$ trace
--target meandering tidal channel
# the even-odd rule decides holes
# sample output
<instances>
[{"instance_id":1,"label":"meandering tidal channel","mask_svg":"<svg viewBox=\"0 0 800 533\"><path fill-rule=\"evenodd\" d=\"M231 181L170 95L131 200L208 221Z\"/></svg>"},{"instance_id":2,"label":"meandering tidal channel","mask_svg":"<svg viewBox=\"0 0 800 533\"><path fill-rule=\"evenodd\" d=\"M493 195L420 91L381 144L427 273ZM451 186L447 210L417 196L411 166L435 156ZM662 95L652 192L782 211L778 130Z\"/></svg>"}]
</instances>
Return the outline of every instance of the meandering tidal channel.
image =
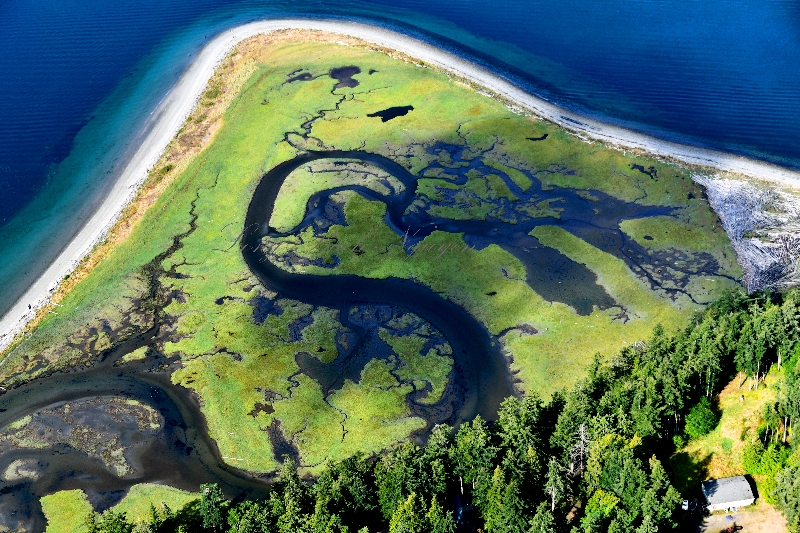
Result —
<instances>
[{"instance_id":1,"label":"meandering tidal channel","mask_svg":"<svg viewBox=\"0 0 800 533\"><path fill-rule=\"evenodd\" d=\"M90 398L113 396L135 399L154 408L164 417L164 425L155 437L141 443L141 435L121 434L121 443L132 447L126 457L136 472L122 479L112 473L103 462L69 446L59 445L43 449L21 448L0 456L0 473L21 458L35 463L36 476L0 482L0 523L13 529L22 526L34 531L43 531L45 524L38 498L59 490L82 488L96 507L105 508L117 502L131 485L146 482L160 482L195 491L200 483L215 481L232 497L264 496L268 479L256 478L225 464L209 435L195 396L189 390L171 383L169 373L158 370L150 360L115 365L124 355L149 344L159 335L160 324L110 349L91 368L49 375L13 389L0 396L0 427L4 427L28 415L54 405ZM376 280L345 275L317 276L288 273L268 261L261 248L261 238L271 233L268 225L276 199L285 178L302 164L319 159L359 159L379 166L408 185L396 204L402 206L415 191L415 178L397 163L372 153L331 151L305 153L272 169L261 180L248 210L241 245L246 262L266 288L278 292L281 297L295 299L315 305L343 308L361 305L397 306L420 316L437 328L452 346L455 362L447 402L457 398L446 421L456 424L480 414L492 419L502 399L514 393L510 373L498 346L482 325L464 310L414 281L397 279Z\"/></svg>"},{"instance_id":2,"label":"meandering tidal channel","mask_svg":"<svg viewBox=\"0 0 800 533\"><path fill-rule=\"evenodd\" d=\"M282 297L339 310L343 318L352 307L387 306L404 309L424 319L440 332L452 348L454 365L444 397L433 407L408 400L413 413L433 423L446 422L456 425L479 414L493 419L502 400L515 393L512 376L496 339L468 312L423 285L407 279L375 279L336 274L324 276L290 272L271 261L262 239L296 234L319 219L332 194L350 189L387 205L386 221L398 235L409 234L417 242L436 230L463 234L468 245L480 248L496 242L521 260L528 271L528 283L546 299L566 302L585 315L593 306L608 307L615 305L584 266L567 260L551 248L541 246L527 233L538 224L558 224L601 249L623 258L632 269L645 250L624 237L618 226L620 219L669 214L671 209L623 202L593 190L590 198L570 189L551 188L544 191L537 179L531 191L514 190L519 198L550 198L564 206L564 219L533 217L511 223L493 219L455 221L432 216L424 211L408 211L417 197L417 178L395 161L370 152L333 150L304 152L267 172L258 184L248 209L241 238L241 249L247 265L265 287ZM117 365L122 356L160 339L162 320L157 318L154 327L110 349L91 367L37 379L0 395L0 427L4 427L28 415L65 402L112 396L134 399L157 410L164 419L163 428L149 436L121 430L119 439L129 449L125 456L135 473L120 479L99 459L66 445L16 449L0 455L0 472L5 472L14 461L24 459L35 466L36 476L0 481L0 524L41 532L45 525L39 502L41 496L65 489L82 488L97 509L115 504L132 484L158 482L196 491L200 483L215 481L232 497L258 497L266 494L269 479L253 476L226 465L208 431L196 397L190 390L170 383L171 362L162 356ZM290 233L278 233L269 224L281 186L293 170L317 160L357 160L382 169L404 184L402 192L385 197L363 186L343 186L316 193L309 200L303 222ZM707 258L685 268L699 271L718 270ZM480 163L477 157L462 161L461 173ZM325 365L316 364L316 371L325 373ZM562 278L569 282L560 288L556 281Z\"/></svg>"}]
</instances>

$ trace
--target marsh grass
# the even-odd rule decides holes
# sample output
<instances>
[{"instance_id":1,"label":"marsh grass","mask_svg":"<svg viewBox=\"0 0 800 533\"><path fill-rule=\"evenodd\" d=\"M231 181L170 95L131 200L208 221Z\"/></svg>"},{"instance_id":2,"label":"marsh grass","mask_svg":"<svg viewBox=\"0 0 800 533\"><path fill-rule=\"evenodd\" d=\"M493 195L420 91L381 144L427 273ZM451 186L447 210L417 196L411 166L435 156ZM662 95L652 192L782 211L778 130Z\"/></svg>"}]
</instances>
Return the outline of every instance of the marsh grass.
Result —
<instances>
[{"instance_id":1,"label":"marsh grass","mask_svg":"<svg viewBox=\"0 0 800 533\"><path fill-rule=\"evenodd\" d=\"M416 383L418 388L426 383L430 384L431 390L425 397L420 399L420 403L427 404L433 404L440 400L448 383L448 379L453 366L449 345L444 350L441 346L428 350L427 354L423 354L424 348L429 339L415 334L407 335L394 335L384 330L380 332L380 337L391 346L395 353L399 355L402 365L394 371L402 380Z\"/></svg>"},{"instance_id":2,"label":"marsh grass","mask_svg":"<svg viewBox=\"0 0 800 533\"><path fill-rule=\"evenodd\" d=\"M150 518L150 508L151 504L157 508L164 503L173 511L180 510L188 504L200 498L200 494L179 489L165 485L150 483L143 483L132 486L122 500L112 508L117 512L125 512L128 520L135 523L144 521Z\"/></svg>"},{"instance_id":3,"label":"marsh grass","mask_svg":"<svg viewBox=\"0 0 800 533\"><path fill-rule=\"evenodd\" d=\"M454 166L446 154L431 155L426 148L433 142L469 145L465 158L490 149L484 159L497 174L470 177L468 188L486 198L512 198L501 172L522 189L530 188L534 174L544 185L599 190L626 201L689 208L689 223L702 228L696 239L730 250L719 234L707 235L714 218L685 169L584 142L554 126L512 113L503 103L487 98L444 74L387 56L351 39L295 31L244 41L224 62L198 106L111 237L64 286L59 307L12 349L1 372L8 382L81 362L96 354L92 330L107 322L115 333L104 342L109 345L153 324L153 311L138 304L150 288L143 267L170 246L175 236L184 234L180 248L160 265L173 276L161 280L164 291L179 295L163 310L175 324L156 348L182 361L172 380L198 393L211 436L226 459L237 467L264 473L278 467L266 429L276 420L309 469L357 451L378 452L426 424L408 413L407 396L428 381L432 388L428 402L441 395L451 364L445 354L423 353L398 345L398 361L370 361L358 377L325 396L318 383L299 372L295 354L305 350L327 363L335 358L335 337L343 329L334 311L285 300L277 302L282 312L255 321L253 298L269 298L245 264L237 244L247 208L260 178L272 167L298 154L292 145L367 150L394 158L415 174L435 160ZM330 274L347 272L374 278L398 277L414 279L468 310L494 335L509 331L500 339L523 389L546 395L579 379L594 352L611 353L650 334L654 321L675 329L695 307L650 293L617 259L554 229L541 229L540 240L593 271L621 306L582 317L566 304L546 301L528 286L524 265L499 246L471 249L460 235L435 230L410 255L403 249L403 239L384 223L386 205L347 191L338 196L345 204L346 226L332 226L321 240L310 234L269 243L282 255L288 250L332 264L338 258L337 268L304 267L307 272ZM343 176L308 179L301 169L288 186L276 223L286 227L296 224L311 193L356 178ZM359 86L335 90L327 72L344 64L360 65ZM414 111L385 123L367 114L396 105L414 105ZM309 82L284 83L289 73L301 67L318 77ZM293 321L312 318L297 342L289 340ZM658 180L632 169L633 164L656 168ZM543 217L559 214L554 205L533 206ZM466 215L480 218L486 208L478 203ZM301 125L314 117L308 139ZM356 46L338 46L323 40L343 40ZM711 284L705 290L712 294L723 286ZM533 326L539 333L531 335L521 325ZM255 409L268 403L275 412ZM334 241L351 254L329 246ZM527 137L549 136L534 143Z\"/></svg>"},{"instance_id":4,"label":"marsh grass","mask_svg":"<svg viewBox=\"0 0 800 533\"><path fill-rule=\"evenodd\" d=\"M120 362L124 363L136 361L143 360L147 358L149 347L143 346L124 356L120 360Z\"/></svg>"},{"instance_id":5,"label":"marsh grass","mask_svg":"<svg viewBox=\"0 0 800 533\"><path fill-rule=\"evenodd\" d=\"M144 522L150 518L150 509L153 504L157 509L161 504L165 504L173 511L179 510L191 502L199 499L199 494L186 491L164 485L149 483L133 485L122 500L111 509L116 512L124 512L129 522L135 523ZM88 530L85 524L85 518L93 509L85 493L80 489L60 491L43 497L40 500L47 522L46 533L84 533Z\"/></svg>"},{"instance_id":6,"label":"marsh grass","mask_svg":"<svg viewBox=\"0 0 800 533\"><path fill-rule=\"evenodd\" d=\"M79 489L62 491L42 497L40 501L47 521L46 533L84 533L88 530L84 524L85 517L92 511L92 507L83 491Z\"/></svg>"},{"instance_id":7,"label":"marsh grass","mask_svg":"<svg viewBox=\"0 0 800 533\"><path fill-rule=\"evenodd\" d=\"M674 216L659 216L625 220L620 223L620 229L643 247L659 251L664 251L673 249L691 253L696 252L705 252L711 254L724 271L737 278L741 277L743 271L736 261L736 257L730 248L729 239L716 215L699 205L693 204L677 211Z\"/></svg>"},{"instance_id":8,"label":"marsh grass","mask_svg":"<svg viewBox=\"0 0 800 533\"><path fill-rule=\"evenodd\" d=\"M304 266L303 271L317 274L348 273L377 278L394 276L415 279L463 306L494 334L512 328L503 340L524 387L532 387L545 396L572 382L576 368L582 369L586 362L586 354L595 351L611 353L623 345L646 337L653 324L659 322L670 328L677 328L695 307L689 302L674 302L653 292L619 259L597 249L560 228L546 226L537 228L533 234L544 244L585 265L598 276L598 281L619 304L619 308L603 311L596 310L589 316L579 316L567 305L543 300L525 281L525 269L518 259L498 246L491 245L481 250L470 249L459 235L436 231L422 241L413 255L407 254L402 247L402 238L383 223L386 207L382 202L370 201L356 193L341 193L346 200L345 211L347 225L332 226L324 236L339 243L339 250L351 250L359 245L361 253L341 253L336 268ZM302 237L302 244L287 244L283 251L290 249L302 256L323 259L332 264L336 250L319 245L319 239L308 233ZM530 324L538 330L538 335L529 335L515 329L521 324ZM288 241L284 239L267 239L271 243Z\"/></svg>"},{"instance_id":9,"label":"marsh grass","mask_svg":"<svg viewBox=\"0 0 800 533\"><path fill-rule=\"evenodd\" d=\"M336 187L351 185L360 185L383 195L401 192L404 188L401 182L381 169L359 161L343 159L335 166L325 161L317 161L298 169L285 181L277 198L272 216L269 224L278 231L284 232L289 231L298 225L304 217L308 200L315 193Z\"/></svg>"}]
</instances>

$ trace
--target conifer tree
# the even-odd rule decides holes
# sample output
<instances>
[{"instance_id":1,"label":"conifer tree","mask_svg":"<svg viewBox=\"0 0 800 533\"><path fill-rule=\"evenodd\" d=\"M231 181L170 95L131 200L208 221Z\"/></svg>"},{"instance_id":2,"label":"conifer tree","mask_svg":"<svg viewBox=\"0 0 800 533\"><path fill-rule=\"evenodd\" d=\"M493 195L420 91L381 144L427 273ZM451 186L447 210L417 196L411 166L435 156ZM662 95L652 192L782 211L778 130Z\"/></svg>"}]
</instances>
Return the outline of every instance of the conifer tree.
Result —
<instances>
[{"instance_id":1,"label":"conifer tree","mask_svg":"<svg viewBox=\"0 0 800 533\"><path fill-rule=\"evenodd\" d=\"M528 533L555 533L556 529L556 524L553 513L545 502L541 502L538 507L529 524Z\"/></svg>"},{"instance_id":2,"label":"conifer tree","mask_svg":"<svg viewBox=\"0 0 800 533\"><path fill-rule=\"evenodd\" d=\"M391 518L389 528L389 533L427 533L426 513L423 502L417 497L416 493L411 493L397 508Z\"/></svg>"},{"instance_id":3,"label":"conifer tree","mask_svg":"<svg viewBox=\"0 0 800 533\"><path fill-rule=\"evenodd\" d=\"M220 532L225 523L223 511L223 507L225 499L219 486L215 483L209 484L202 484L200 488L201 495L200 510L203 522L203 527L207 529L212 529L215 533Z\"/></svg>"},{"instance_id":4,"label":"conifer tree","mask_svg":"<svg viewBox=\"0 0 800 533\"><path fill-rule=\"evenodd\" d=\"M436 497L434 497L431 502L429 509L426 515L427 529L428 533L454 533L456 528L456 523L451 512L447 510L447 513L439 503Z\"/></svg>"},{"instance_id":5,"label":"conifer tree","mask_svg":"<svg viewBox=\"0 0 800 533\"><path fill-rule=\"evenodd\" d=\"M485 495L491 482L494 461L499 449L493 442L492 435L485 421L479 415L470 423L462 424L456 435L450 458L456 475L459 476L462 489L464 484L471 484L473 491L473 499L478 508L482 508L485 502Z\"/></svg>"},{"instance_id":6,"label":"conifer tree","mask_svg":"<svg viewBox=\"0 0 800 533\"><path fill-rule=\"evenodd\" d=\"M562 475L562 468L554 456L549 459L545 488L545 492L548 496L551 502L551 512L555 511L556 505L564 494L566 489L566 485Z\"/></svg>"}]
</instances>

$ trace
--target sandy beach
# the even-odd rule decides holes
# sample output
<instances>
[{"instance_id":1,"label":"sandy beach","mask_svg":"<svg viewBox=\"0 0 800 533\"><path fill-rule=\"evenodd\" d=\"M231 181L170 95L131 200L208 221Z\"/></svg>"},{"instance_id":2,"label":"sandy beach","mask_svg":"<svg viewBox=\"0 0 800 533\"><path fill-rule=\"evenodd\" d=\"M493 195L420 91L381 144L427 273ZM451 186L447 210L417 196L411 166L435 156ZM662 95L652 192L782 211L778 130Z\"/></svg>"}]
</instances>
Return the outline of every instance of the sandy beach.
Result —
<instances>
[{"instance_id":1,"label":"sandy beach","mask_svg":"<svg viewBox=\"0 0 800 533\"><path fill-rule=\"evenodd\" d=\"M0 350L7 348L42 307L46 305L60 283L106 236L125 208L134 198L138 189L192 111L217 67L235 45L252 36L287 29L316 30L354 37L383 48L394 50L471 82L523 112L530 113L591 139L601 141L620 148L640 150L660 157L735 173L792 187L800 187L800 172L726 153L674 143L583 117L552 104L523 90L494 73L438 48L398 33L363 24L334 21L291 19L276 19L251 23L231 29L217 36L199 53L197 58L151 115L155 125L122 171L105 200L81 230L41 276L0 320Z\"/></svg>"}]
</instances>

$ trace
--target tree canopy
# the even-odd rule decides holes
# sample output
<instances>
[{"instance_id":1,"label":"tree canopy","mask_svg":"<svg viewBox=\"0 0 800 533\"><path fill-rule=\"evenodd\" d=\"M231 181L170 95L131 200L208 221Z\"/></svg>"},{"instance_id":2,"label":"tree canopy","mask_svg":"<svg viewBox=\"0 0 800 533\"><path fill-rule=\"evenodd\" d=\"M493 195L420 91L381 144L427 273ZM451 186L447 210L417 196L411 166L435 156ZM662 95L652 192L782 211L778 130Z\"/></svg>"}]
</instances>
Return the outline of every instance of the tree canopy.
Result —
<instances>
[{"instance_id":1,"label":"tree canopy","mask_svg":"<svg viewBox=\"0 0 800 533\"><path fill-rule=\"evenodd\" d=\"M674 530L681 498L661 460L674 449L673 438L696 438L711 431L718 422L713 399L727 381L740 374L739 386L756 387L772 365L784 365L786 375L777 400L764 414L765 430L744 451L743 467L750 473L767 476L767 496L786 514L793 532L800 532L800 462L787 441L787 429L800 413L800 298L795 290L781 296L766 294L749 297L733 291L695 316L684 330L671 333L657 325L648 341L631 344L607 360L596 355L583 380L545 402L534 393L505 399L493 423L478 417L454 429L444 425L433 428L424 446L408 441L376 457L355 456L327 465L315 481L301 478L293 461L287 458L267 500L231 502L215 484L202 485L199 507L181 513L153 506L150 520L136 526L138 531L167 532L187 530L241 533L342 533L346 532L443 533L481 528L488 533L592 532L645 533ZM130 533L134 526L122 515L109 511L86 518L90 533Z\"/></svg>"}]
</instances>

